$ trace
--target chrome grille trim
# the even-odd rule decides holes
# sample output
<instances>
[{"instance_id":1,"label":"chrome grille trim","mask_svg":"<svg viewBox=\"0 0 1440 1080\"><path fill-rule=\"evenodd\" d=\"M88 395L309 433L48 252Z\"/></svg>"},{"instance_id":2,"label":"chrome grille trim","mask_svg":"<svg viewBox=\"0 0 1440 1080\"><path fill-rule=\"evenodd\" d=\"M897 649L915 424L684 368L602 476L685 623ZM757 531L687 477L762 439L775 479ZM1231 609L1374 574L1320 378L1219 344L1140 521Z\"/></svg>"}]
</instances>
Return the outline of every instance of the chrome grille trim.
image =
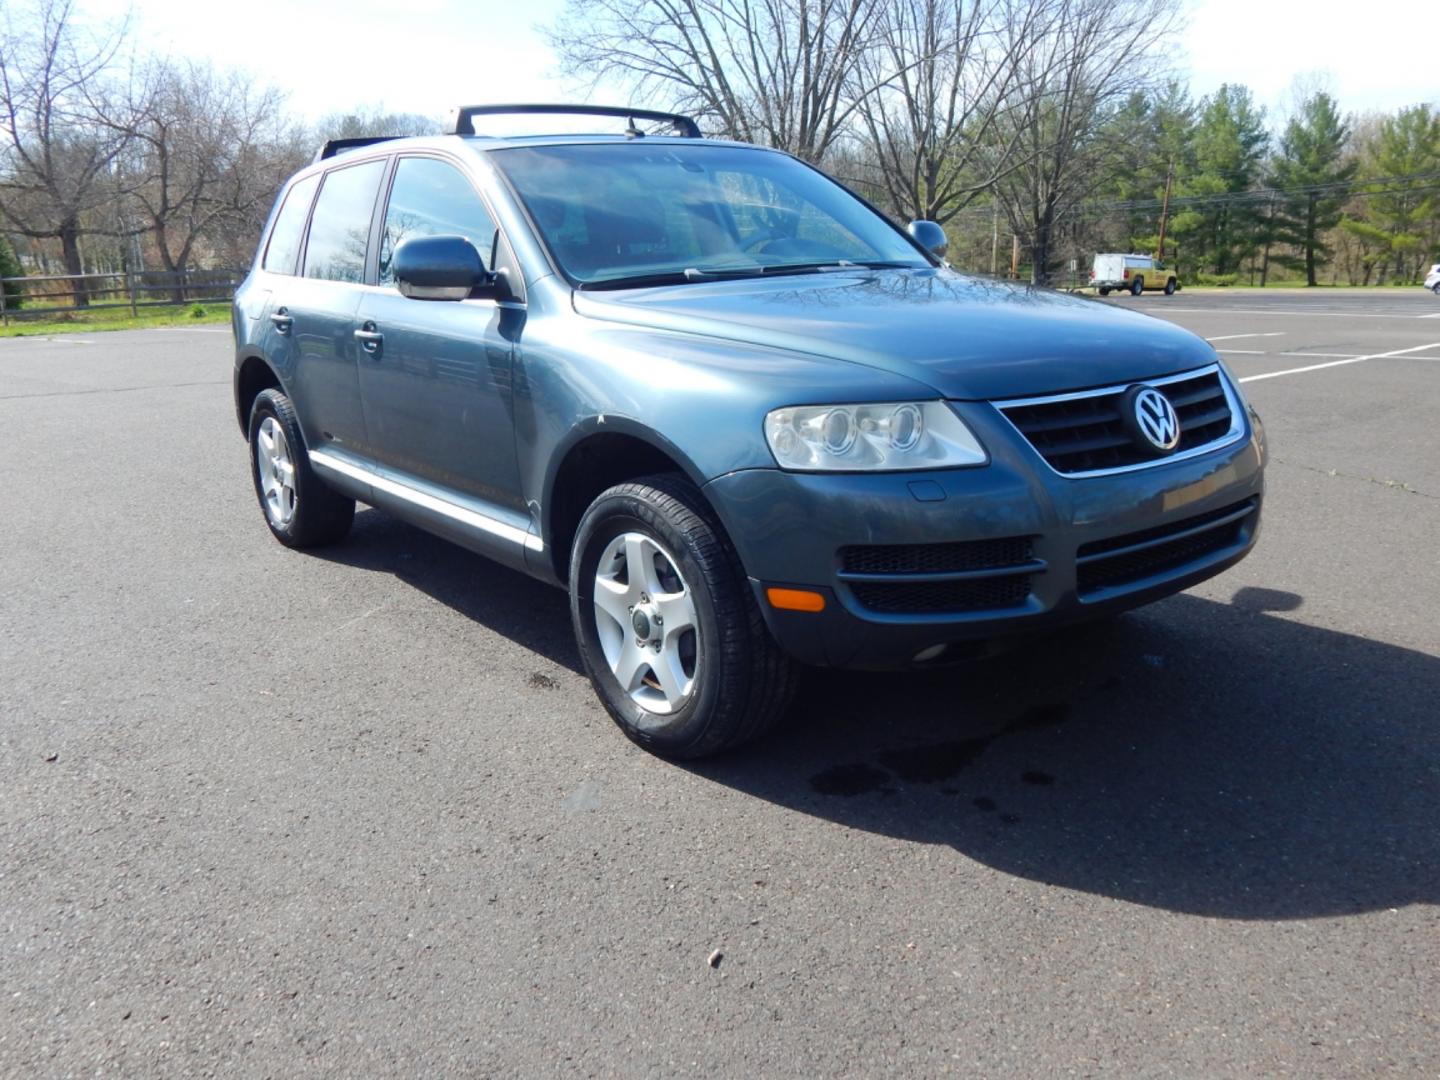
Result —
<instances>
[{"instance_id":1,"label":"chrome grille trim","mask_svg":"<svg viewBox=\"0 0 1440 1080\"><path fill-rule=\"evenodd\" d=\"M990 403L1052 473L1065 479L1081 479L1135 472L1193 458L1233 444L1244 436L1246 427L1243 407L1235 387L1221 365L1216 363L1176 374L1154 378L1133 380L1120 384L1086 390L1016 399L994 400ZM1230 411L1231 425L1225 434L1202 445L1148 461L1109 468L1072 472L1065 472L1055 468L1004 410L1015 408L1047 405L1122 394L1131 386L1136 384L1159 387L1216 374Z\"/></svg>"}]
</instances>

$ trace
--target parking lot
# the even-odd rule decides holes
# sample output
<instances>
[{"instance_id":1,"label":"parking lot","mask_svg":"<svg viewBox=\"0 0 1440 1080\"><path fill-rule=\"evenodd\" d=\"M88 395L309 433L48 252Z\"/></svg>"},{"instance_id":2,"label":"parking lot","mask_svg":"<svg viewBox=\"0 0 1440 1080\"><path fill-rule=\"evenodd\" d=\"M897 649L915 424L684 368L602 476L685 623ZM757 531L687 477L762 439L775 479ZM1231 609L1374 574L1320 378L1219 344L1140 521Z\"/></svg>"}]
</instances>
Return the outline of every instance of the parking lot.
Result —
<instances>
[{"instance_id":1,"label":"parking lot","mask_svg":"<svg viewBox=\"0 0 1440 1080\"><path fill-rule=\"evenodd\" d=\"M1098 629L1071 631L981 665L911 675L810 674L784 731L740 754L683 768L645 755L615 730L580 673L563 594L366 509L346 545L302 555L274 543L256 508L231 400L229 330L213 327L0 341L0 546L0 1075L765 1075L1440 1075L1440 299L1419 290L1198 293L1105 300L1175 321L1214 341L1266 422L1271 458L1263 534L1254 556L1220 578Z\"/></svg>"}]
</instances>

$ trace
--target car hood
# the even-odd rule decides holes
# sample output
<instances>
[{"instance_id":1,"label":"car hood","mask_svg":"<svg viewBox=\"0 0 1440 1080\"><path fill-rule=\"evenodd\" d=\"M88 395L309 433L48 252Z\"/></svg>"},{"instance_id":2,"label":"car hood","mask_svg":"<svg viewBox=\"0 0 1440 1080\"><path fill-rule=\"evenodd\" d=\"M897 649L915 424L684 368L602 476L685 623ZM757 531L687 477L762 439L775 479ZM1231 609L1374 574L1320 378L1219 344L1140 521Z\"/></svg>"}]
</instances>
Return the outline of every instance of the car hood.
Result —
<instances>
[{"instance_id":1,"label":"car hood","mask_svg":"<svg viewBox=\"0 0 1440 1080\"><path fill-rule=\"evenodd\" d=\"M1088 388L1162 376L1215 362L1215 352L1204 340L1166 322L1106 304L1037 288L968 277L946 270L847 270L765 279L743 279L621 291L575 291L574 307L583 316L824 356L886 370L932 386L944 396L959 399L1001 399Z\"/></svg>"}]
</instances>

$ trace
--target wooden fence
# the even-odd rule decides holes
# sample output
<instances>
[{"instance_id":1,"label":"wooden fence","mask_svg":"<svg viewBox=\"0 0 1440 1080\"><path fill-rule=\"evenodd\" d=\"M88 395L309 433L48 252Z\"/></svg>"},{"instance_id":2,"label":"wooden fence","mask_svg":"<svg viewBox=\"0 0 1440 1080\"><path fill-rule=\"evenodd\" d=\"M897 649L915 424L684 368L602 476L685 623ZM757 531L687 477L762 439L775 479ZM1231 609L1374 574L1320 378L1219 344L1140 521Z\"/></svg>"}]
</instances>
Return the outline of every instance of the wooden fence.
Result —
<instances>
[{"instance_id":1,"label":"wooden fence","mask_svg":"<svg viewBox=\"0 0 1440 1080\"><path fill-rule=\"evenodd\" d=\"M128 309L133 316L143 307L171 306L207 300L229 302L245 273L242 269L125 272L76 275L48 275L0 278L0 322L7 326L13 320L60 314L70 314L80 310ZM16 308L15 299L7 293L12 284L20 286L22 306Z\"/></svg>"}]
</instances>

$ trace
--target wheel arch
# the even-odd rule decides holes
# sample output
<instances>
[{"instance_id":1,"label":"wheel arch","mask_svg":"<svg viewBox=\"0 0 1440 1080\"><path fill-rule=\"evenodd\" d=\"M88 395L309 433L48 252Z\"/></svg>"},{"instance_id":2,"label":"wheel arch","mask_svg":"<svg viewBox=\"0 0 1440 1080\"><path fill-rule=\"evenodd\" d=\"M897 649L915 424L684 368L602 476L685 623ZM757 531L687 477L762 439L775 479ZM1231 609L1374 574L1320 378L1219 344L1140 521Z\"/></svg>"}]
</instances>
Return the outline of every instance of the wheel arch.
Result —
<instances>
[{"instance_id":1,"label":"wheel arch","mask_svg":"<svg viewBox=\"0 0 1440 1080\"><path fill-rule=\"evenodd\" d=\"M547 549L549 568L559 583L568 582L570 550L581 518L595 497L613 485L660 472L680 472L701 490L707 481L694 462L668 439L633 419L608 415L594 417L577 426L553 456L541 504L541 528Z\"/></svg>"},{"instance_id":2,"label":"wheel arch","mask_svg":"<svg viewBox=\"0 0 1440 1080\"><path fill-rule=\"evenodd\" d=\"M243 435L248 437L250 414L255 399L264 389L278 389L284 392L284 385L275 369L257 352L245 356L237 363L234 378L234 390L237 421Z\"/></svg>"}]
</instances>

